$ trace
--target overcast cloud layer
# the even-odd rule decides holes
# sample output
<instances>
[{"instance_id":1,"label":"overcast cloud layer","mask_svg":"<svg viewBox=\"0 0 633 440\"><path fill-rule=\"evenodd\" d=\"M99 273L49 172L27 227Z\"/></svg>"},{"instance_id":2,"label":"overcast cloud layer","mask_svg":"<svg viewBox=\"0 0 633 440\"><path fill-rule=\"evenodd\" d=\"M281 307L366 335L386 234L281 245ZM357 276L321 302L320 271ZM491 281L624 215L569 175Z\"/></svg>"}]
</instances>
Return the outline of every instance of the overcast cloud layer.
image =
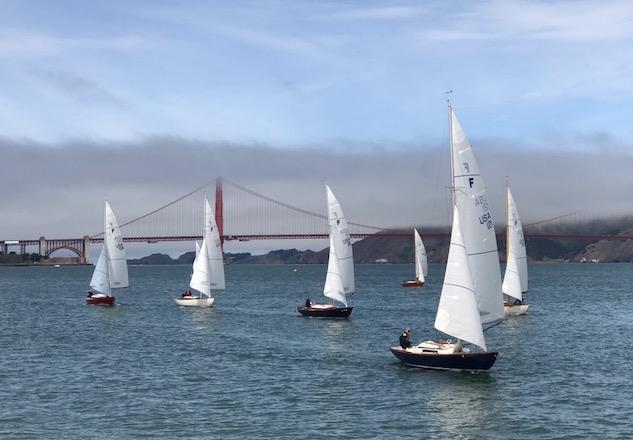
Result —
<instances>
[{"instance_id":1,"label":"overcast cloud layer","mask_svg":"<svg viewBox=\"0 0 633 440\"><path fill-rule=\"evenodd\" d=\"M448 183L446 98L451 97L457 115L476 152L498 224L502 223L504 182L508 176L523 218L534 221L580 211L592 216L632 213L629 189L633 185L630 128L633 101L632 4L627 1L493 1L301 2L289 1L165 2L132 0L128 2L28 1L3 1L0 22L0 190L0 240L91 235L101 230L102 200L109 199L121 221L133 219L167 203L220 176L273 198L315 212L323 210L323 182L326 177L351 221L384 227L447 224L446 189ZM291 243L250 243L227 245L229 252L286 247Z\"/></svg>"}]
</instances>

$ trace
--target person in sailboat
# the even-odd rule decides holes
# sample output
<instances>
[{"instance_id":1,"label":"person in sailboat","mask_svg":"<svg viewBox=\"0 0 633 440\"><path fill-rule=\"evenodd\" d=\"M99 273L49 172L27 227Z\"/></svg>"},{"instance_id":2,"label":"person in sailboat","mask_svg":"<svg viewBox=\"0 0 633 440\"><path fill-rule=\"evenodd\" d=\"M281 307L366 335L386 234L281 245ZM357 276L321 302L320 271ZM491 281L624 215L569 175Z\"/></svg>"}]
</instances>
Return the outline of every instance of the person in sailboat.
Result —
<instances>
[{"instance_id":1,"label":"person in sailboat","mask_svg":"<svg viewBox=\"0 0 633 440\"><path fill-rule=\"evenodd\" d=\"M87 297L88 298L92 297L93 296L93 292L91 288L88 292Z\"/></svg>"},{"instance_id":2,"label":"person in sailboat","mask_svg":"<svg viewBox=\"0 0 633 440\"><path fill-rule=\"evenodd\" d=\"M400 336L399 340L400 342L400 346L405 349L411 347L410 338L409 339L410 331L410 327L406 327L405 329Z\"/></svg>"},{"instance_id":3,"label":"person in sailboat","mask_svg":"<svg viewBox=\"0 0 633 440\"><path fill-rule=\"evenodd\" d=\"M192 294L189 288L181 295L181 298L192 296Z\"/></svg>"},{"instance_id":4,"label":"person in sailboat","mask_svg":"<svg viewBox=\"0 0 633 440\"><path fill-rule=\"evenodd\" d=\"M305 303L305 307L310 308L312 307L314 303L312 297L310 296L308 296Z\"/></svg>"}]
</instances>

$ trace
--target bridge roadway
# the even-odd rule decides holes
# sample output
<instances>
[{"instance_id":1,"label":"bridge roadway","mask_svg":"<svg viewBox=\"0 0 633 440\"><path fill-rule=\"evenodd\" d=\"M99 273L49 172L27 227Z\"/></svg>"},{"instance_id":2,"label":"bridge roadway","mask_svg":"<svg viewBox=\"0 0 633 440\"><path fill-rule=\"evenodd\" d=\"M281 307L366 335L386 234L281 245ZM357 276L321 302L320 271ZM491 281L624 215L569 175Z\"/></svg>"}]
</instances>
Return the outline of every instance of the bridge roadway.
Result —
<instances>
[{"instance_id":1,"label":"bridge roadway","mask_svg":"<svg viewBox=\"0 0 633 440\"><path fill-rule=\"evenodd\" d=\"M69 239L47 239L43 236L38 239L16 240L6 240L2 242L2 250L5 254L9 253L9 249L14 246L20 246L20 254L26 254L27 246L38 246L40 256L48 257L56 250L67 249L78 255L81 263L87 263L86 258L89 254L89 243L103 243L103 236L84 236L83 238ZM287 239L328 239L328 234L286 234L252 235L230 235L222 236L222 241L278 240ZM554 234L536 234L524 233L525 239L562 239L596 241L602 240L619 241L633 240L633 236L625 235L576 235ZM202 241L202 236L190 236L150 237L124 237L124 242L149 243L184 241ZM403 230L387 230L382 232L358 234L350 234L352 238L359 239L371 237L382 238L411 238L411 232ZM430 232L419 231L422 238L446 238L450 236L450 232L446 231ZM505 228L497 231L497 237L505 238Z\"/></svg>"}]
</instances>

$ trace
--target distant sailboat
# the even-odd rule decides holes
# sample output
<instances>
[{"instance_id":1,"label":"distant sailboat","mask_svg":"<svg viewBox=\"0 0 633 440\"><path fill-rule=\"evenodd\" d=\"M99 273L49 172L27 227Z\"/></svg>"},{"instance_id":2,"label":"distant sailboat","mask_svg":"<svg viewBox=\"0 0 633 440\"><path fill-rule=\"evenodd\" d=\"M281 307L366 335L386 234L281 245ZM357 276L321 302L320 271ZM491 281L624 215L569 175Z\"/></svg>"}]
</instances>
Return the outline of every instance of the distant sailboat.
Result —
<instances>
[{"instance_id":1,"label":"distant sailboat","mask_svg":"<svg viewBox=\"0 0 633 440\"><path fill-rule=\"evenodd\" d=\"M214 301L212 294L213 290L225 290L225 280L222 247L221 246L221 240L213 211L207 199L205 197L205 222L202 245L197 246L196 257L193 264L193 272L189 286L200 293L200 295L193 295L189 289L178 298L174 299L177 305L181 306L196 307L211 307Z\"/></svg>"},{"instance_id":2,"label":"distant sailboat","mask_svg":"<svg viewBox=\"0 0 633 440\"><path fill-rule=\"evenodd\" d=\"M106 200L104 212L104 243L94 271L90 283L91 288L86 299L87 304L91 304L114 305L115 298L112 293L114 289L124 288L129 286L128 270L126 254L122 236L117 220L107 201Z\"/></svg>"},{"instance_id":3,"label":"distant sailboat","mask_svg":"<svg viewBox=\"0 0 633 440\"><path fill-rule=\"evenodd\" d=\"M298 312L305 316L313 317L346 318L351 314L353 307L349 307L347 303L347 296L353 294L355 289L354 282L354 269L352 245L348 224L338 201L326 183L326 193L328 209L330 248L329 258L326 278L322 295L332 299L332 304L313 304L308 301L305 306L298 307ZM335 306L335 301L341 303L343 307Z\"/></svg>"},{"instance_id":4,"label":"distant sailboat","mask_svg":"<svg viewBox=\"0 0 633 440\"><path fill-rule=\"evenodd\" d=\"M528 273L526 247L521 221L518 212L517 206L510 190L509 185L506 185L506 246L507 262L506 269L502 286L503 293L508 296L504 301L504 310L507 315L521 315L527 312L529 305L524 303L522 294L528 292Z\"/></svg>"},{"instance_id":5,"label":"distant sailboat","mask_svg":"<svg viewBox=\"0 0 633 440\"><path fill-rule=\"evenodd\" d=\"M481 371L490 369L496 360L499 352L487 350L482 325L492 326L504 319L502 301L500 269L494 227L489 209L485 187L471 147L449 103L449 114L453 193L453 224L446 272L434 325L436 329L457 339L426 340L413 347L394 346L389 349L400 360L410 366L429 369ZM463 346L462 340L481 348L476 351Z\"/></svg>"},{"instance_id":6,"label":"distant sailboat","mask_svg":"<svg viewBox=\"0 0 633 440\"><path fill-rule=\"evenodd\" d=\"M415 276L415 280L405 280L400 284L404 287L423 287L428 271L428 263L425 248L422 240L417 230L414 227L414 256Z\"/></svg>"}]
</instances>

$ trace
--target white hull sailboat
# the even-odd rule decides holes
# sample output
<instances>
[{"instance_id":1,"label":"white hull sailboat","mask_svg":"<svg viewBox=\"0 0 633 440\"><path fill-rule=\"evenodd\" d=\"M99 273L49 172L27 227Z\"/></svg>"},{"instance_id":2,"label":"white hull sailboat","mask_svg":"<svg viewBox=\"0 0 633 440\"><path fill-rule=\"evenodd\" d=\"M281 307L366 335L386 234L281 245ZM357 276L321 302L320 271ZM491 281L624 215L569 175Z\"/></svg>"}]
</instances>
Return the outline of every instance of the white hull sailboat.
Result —
<instances>
[{"instance_id":1,"label":"white hull sailboat","mask_svg":"<svg viewBox=\"0 0 633 440\"><path fill-rule=\"evenodd\" d=\"M428 271L428 263L425 248L422 240L417 230L414 227L414 256L415 276L415 280L405 280L400 284L404 287L423 287Z\"/></svg>"},{"instance_id":2,"label":"white hull sailboat","mask_svg":"<svg viewBox=\"0 0 633 440\"><path fill-rule=\"evenodd\" d=\"M328 218L330 234L330 251L326 278L323 291L324 296L332 299L332 304L308 304L298 307L298 312L304 316L313 317L338 318L348 318L354 308L347 305L347 297L355 291L354 280L354 269L352 245L348 224L338 201L326 183L326 194L328 209ZM337 306L336 302L342 304Z\"/></svg>"},{"instance_id":3,"label":"white hull sailboat","mask_svg":"<svg viewBox=\"0 0 633 440\"><path fill-rule=\"evenodd\" d=\"M506 315L524 315L530 306L523 301L523 294L528 291L528 279L527 256L524 236L521 221L518 212L517 206L510 190L509 185L506 185L506 246L507 262L502 287L503 293L507 296L504 300L504 310Z\"/></svg>"},{"instance_id":4,"label":"white hull sailboat","mask_svg":"<svg viewBox=\"0 0 633 440\"><path fill-rule=\"evenodd\" d=\"M449 120L450 126L453 199L453 223L447 267L435 321L435 328L453 338L424 341L412 347L393 346L389 349L399 360L408 365L426 369L480 371L489 370L496 360L499 352L487 350L482 326L493 326L504 319L501 288L501 277L495 233L484 184L471 147L449 104ZM472 344L473 348L465 347L462 342Z\"/></svg>"},{"instance_id":5,"label":"white hull sailboat","mask_svg":"<svg viewBox=\"0 0 633 440\"><path fill-rule=\"evenodd\" d=\"M129 280L126 254L121 231L116 218L107 201L106 200L104 211L104 243L90 282L90 290L86 299L87 304L102 305L113 305L115 301L113 293L114 289L124 288L129 286Z\"/></svg>"},{"instance_id":6,"label":"white hull sailboat","mask_svg":"<svg viewBox=\"0 0 633 440\"><path fill-rule=\"evenodd\" d=\"M179 297L174 299L177 305L187 307L211 307L214 302L212 290L225 290L225 282L222 247L221 240L213 211L207 199L205 197L205 222L202 245L197 249L196 256L193 265L193 273L190 282L189 287L200 293L198 295L192 294L189 289Z\"/></svg>"}]
</instances>

